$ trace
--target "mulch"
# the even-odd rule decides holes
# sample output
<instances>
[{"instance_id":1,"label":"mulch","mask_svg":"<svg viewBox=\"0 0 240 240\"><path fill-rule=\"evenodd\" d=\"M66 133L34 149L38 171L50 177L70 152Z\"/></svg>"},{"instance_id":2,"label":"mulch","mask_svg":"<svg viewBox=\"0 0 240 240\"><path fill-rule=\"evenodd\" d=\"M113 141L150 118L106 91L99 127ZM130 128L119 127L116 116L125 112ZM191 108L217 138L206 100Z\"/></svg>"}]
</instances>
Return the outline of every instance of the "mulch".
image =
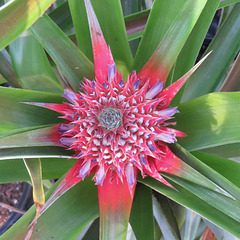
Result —
<instances>
[{"instance_id":1,"label":"mulch","mask_svg":"<svg viewBox=\"0 0 240 240\"><path fill-rule=\"evenodd\" d=\"M3 225L11 215L13 211L11 208L11 206L15 208L17 208L17 206L22 195L24 183L18 182L14 183L0 184L0 229Z\"/></svg>"}]
</instances>

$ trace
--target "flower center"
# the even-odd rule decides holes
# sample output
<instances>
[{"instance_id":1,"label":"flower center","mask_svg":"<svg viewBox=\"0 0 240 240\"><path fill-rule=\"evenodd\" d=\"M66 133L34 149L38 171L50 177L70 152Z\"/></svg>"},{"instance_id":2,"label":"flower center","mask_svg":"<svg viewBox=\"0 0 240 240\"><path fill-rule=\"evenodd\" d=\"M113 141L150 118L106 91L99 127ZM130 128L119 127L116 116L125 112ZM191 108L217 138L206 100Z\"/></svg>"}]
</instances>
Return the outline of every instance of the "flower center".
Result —
<instances>
[{"instance_id":1,"label":"flower center","mask_svg":"<svg viewBox=\"0 0 240 240\"><path fill-rule=\"evenodd\" d=\"M103 109L99 116L100 127L101 126L108 130L112 130L119 127L121 125L122 121L122 119L120 111L116 109L110 108L107 108Z\"/></svg>"}]
</instances>

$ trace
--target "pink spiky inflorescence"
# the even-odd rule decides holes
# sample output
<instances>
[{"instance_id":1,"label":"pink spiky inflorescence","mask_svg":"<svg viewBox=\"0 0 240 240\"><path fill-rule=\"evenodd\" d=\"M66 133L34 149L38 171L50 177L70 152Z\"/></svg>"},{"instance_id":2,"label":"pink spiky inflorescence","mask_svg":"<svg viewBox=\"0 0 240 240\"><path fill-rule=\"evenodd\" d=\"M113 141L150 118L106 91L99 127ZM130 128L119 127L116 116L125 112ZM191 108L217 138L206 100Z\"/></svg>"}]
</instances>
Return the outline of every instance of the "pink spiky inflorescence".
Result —
<instances>
[{"instance_id":1,"label":"pink spiky inflorescence","mask_svg":"<svg viewBox=\"0 0 240 240\"><path fill-rule=\"evenodd\" d=\"M134 72L128 76L127 82L123 81L121 74L117 71L111 51L106 43L96 16L89 0L85 0L86 7L92 41L95 71L95 80L91 81L85 78L81 91L77 93L65 91L63 95L70 103L57 104L45 103L27 103L47 108L61 113L66 121L60 125L58 131L60 135L59 143L67 148L75 151L75 158L79 159L56 190L47 206L63 193L90 174L95 173L94 179L97 185L103 186L104 181L110 181L113 185L118 182L127 182L131 195L135 186L137 169L141 171L142 176L149 175L170 186L168 182L161 176L159 172L175 173L182 170L180 160L171 152L166 144L176 142L176 137L183 137L184 133L168 127L176 123L169 121L178 111L176 107L167 108L174 97L186 81L205 59L207 55L182 77L167 88L163 89L166 76L151 68L151 62L158 59L155 52L148 62L138 74Z\"/></svg>"},{"instance_id":2,"label":"pink spiky inflorescence","mask_svg":"<svg viewBox=\"0 0 240 240\"><path fill-rule=\"evenodd\" d=\"M118 73L114 64L109 66L106 79L92 81L85 79L82 90L79 94L65 91L63 96L71 102L56 106L52 104L45 106L64 114L63 118L67 121L60 125L59 130L61 137L59 143L75 151L75 157L82 161L78 176L82 180L92 172L96 173L94 177L96 184L102 185L108 171L111 170L117 178L121 181L126 177L130 190L134 186L136 179L136 169L140 170L143 177L147 174L167 184L168 184L159 173L161 164L166 158L169 151L165 143L172 143L176 141L176 137L181 136L185 134L166 126L175 124L172 122L165 122L178 112L177 107L165 109L161 107L166 105L165 95L155 98L154 97L163 91L163 83L159 81L151 88L147 82L140 88L139 81L135 72L130 75L125 83L119 73Z\"/></svg>"}]
</instances>

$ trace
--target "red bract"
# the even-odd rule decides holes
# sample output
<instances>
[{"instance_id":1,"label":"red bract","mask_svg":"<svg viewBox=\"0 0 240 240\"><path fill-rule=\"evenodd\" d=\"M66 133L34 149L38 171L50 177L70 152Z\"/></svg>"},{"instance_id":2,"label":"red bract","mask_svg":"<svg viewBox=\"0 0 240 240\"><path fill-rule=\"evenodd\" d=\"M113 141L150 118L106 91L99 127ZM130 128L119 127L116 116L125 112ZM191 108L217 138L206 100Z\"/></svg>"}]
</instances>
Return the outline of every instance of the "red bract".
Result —
<instances>
[{"instance_id":1,"label":"red bract","mask_svg":"<svg viewBox=\"0 0 240 240\"><path fill-rule=\"evenodd\" d=\"M122 76L117 70L110 50L105 41L97 19L91 5L90 1L85 1L91 33L95 70L95 79L92 81L85 79L79 93L65 91L63 95L69 102L61 104L30 103L35 105L45 107L61 113L66 121L59 126L58 133L60 137L59 143L75 152L75 156L78 160L43 208L42 212L67 190L90 174L95 173L93 178L98 186L100 211L102 221L108 216L112 219L116 216L122 215L128 219L137 178L137 170L141 171L142 177L148 175L170 186L168 182L160 175L159 171L171 173L181 170L180 161L169 149L167 145L176 142L176 137L182 137L186 134L169 127L176 124L168 121L178 112L177 107L167 108L173 98L188 78L196 70L200 63L175 83L163 90L165 80L160 76L163 71L162 66L156 66L153 55L138 76L137 72L132 72L125 83Z\"/></svg>"}]
</instances>

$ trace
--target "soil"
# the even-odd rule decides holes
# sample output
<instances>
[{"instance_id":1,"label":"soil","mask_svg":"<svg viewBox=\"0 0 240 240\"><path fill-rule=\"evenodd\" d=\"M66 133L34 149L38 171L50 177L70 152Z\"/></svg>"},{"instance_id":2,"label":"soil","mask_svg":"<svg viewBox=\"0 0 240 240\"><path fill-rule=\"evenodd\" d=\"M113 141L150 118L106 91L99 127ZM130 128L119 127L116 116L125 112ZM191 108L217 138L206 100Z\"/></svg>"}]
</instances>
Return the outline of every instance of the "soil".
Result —
<instances>
[{"instance_id":1,"label":"soil","mask_svg":"<svg viewBox=\"0 0 240 240\"><path fill-rule=\"evenodd\" d=\"M14 183L0 184L0 229L3 225L11 215L13 211L10 206L17 208L19 201L22 196L23 189L24 183L18 182Z\"/></svg>"}]
</instances>

